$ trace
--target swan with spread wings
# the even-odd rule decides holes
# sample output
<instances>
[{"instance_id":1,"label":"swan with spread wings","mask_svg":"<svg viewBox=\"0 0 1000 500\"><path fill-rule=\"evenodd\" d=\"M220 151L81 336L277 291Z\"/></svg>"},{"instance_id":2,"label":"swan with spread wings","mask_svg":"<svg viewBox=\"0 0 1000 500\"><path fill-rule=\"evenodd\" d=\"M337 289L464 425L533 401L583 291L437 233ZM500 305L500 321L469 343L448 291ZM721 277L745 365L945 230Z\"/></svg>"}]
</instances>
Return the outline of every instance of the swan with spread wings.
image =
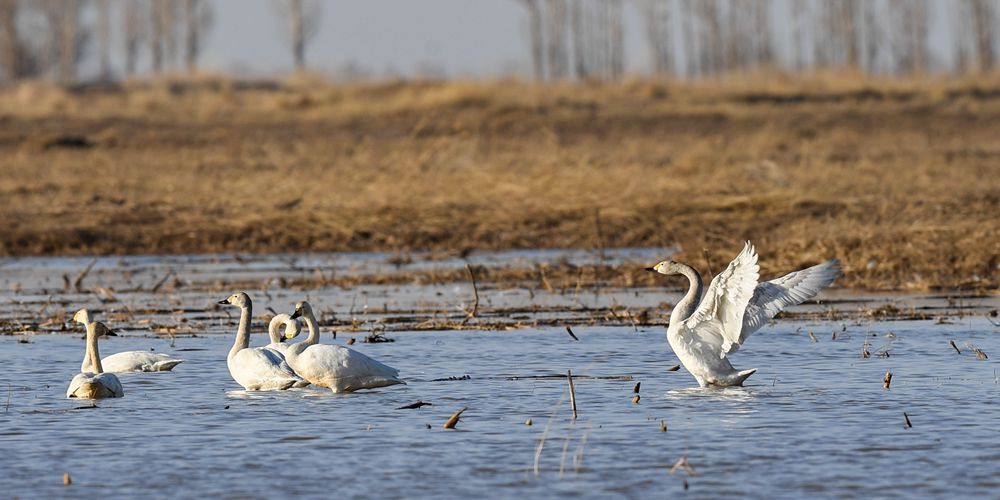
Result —
<instances>
[{"instance_id":1,"label":"swan with spread wings","mask_svg":"<svg viewBox=\"0 0 1000 500\"><path fill-rule=\"evenodd\" d=\"M758 255L749 240L739 254L720 275L715 276L702 298L703 282L701 275L689 265L668 260L646 270L666 275L682 275L689 279L689 290L671 313L667 336L669 344L684 366L695 378L701 387L714 386L740 386L756 369L737 371L726 356L737 351L750 335L759 329L787 306L799 304L811 298L841 275L839 261L832 260L759 284Z\"/></svg>"}]
</instances>

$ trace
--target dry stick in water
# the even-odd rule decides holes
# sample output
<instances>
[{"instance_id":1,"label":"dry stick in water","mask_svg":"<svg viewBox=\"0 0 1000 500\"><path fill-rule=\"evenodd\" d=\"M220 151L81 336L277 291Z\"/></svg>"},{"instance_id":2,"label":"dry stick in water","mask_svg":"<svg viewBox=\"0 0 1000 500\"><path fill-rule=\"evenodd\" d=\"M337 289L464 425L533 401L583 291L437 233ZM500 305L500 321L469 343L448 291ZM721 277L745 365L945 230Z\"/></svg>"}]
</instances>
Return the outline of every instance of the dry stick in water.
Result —
<instances>
[{"instance_id":1,"label":"dry stick in water","mask_svg":"<svg viewBox=\"0 0 1000 500\"><path fill-rule=\"evenodd\" d=\"M462 413L467 410L467 407L463 407L463 408L457 411L445 422L443 427L446 429L454 429L456 425L459 421Z\"/></svg>"},{"instance_id":2,"label":"dry stick in water","mask_svg":"<svg viewBox=\"0 0 1000 500\"><path fill-rule=\"evenodd\" d=\"M578 337L576 336L569 326L566 326L565 329L569 336L573 338L574 339L572 340L579 341Z\"/></svg>"},{"instance_id":3,"label":"dry stick in water","mask_svg":"<svg viewBox=\"0 0 1000 500\"><path fill-rule=\"evenodd\" d=\"M910 421L906 412L903 412L904 420L904 428L911 428L912 426L911 422Z\"/></svg>"},{"instance_id":4,"label":"dry stick in water","mask_svg":"<svg viewBox=\"0 0 1000 500\"><path fill-rule=\"evenodd\" d=\"M949 340L949 343L952 348L959 354L961 354L961 353L960 349L957 346L954 340Z\"/></svg>"},{"instance_id":5,"label":"dry stick in water","mask_svg":"<svg viewBox=\"0 0 1000 500\"><path fill-rule=\"evenodd\" d=\"M97 261L96 255L85 268L77 276L74 281L74 287L77 292L82 292L82 282L89 273Z\"/></svg>"},{"instance_id":6,"label":"dry stick in water","mask_svg":"<svg viewBox=\"0 0 1000 500\"><path fill-rule=\"evenodd\" d=\"M154 285L150 290L151 293L157 293L159 289L163 286L169 277L173 275L173 270L168 270L168 272L156 283Z\"/></svg>"},{"instance_id":7,"label":"dry stick in water","mask_svg":"<svg viewBox=\"0 0 1000 500\"><path fill-rule=\"evenodd\" d=\"M884 375L883 384L883 388L887 390L890 389L890 386L892 378L892 373L891 371L887 371L885 377Z\"/></svg>"},{"instance_id":8,"label":"dry stick in water","mask_svg":"<svg viewBox=\"0 0 1000 500\"><path fill-rule=\"evenodd\" d=\"M866 337L863 343L861 354L861 358L863 359L867 359L870 357L869 342L867 336Z\"/></svg>"},{"instance_id":9,"label":"dry stick in water","mask_svg":"<svg viewBox=\"0 0 1000 500\"><path fill-rule=\"evenodd\" d=\"M467 316L462 322L463 325L476 316L478 310L479 300L478 288L474 272L470 264L466 262L465 267L470 276L474 292L474 302L471 310L466 312Z\"/></svg>"},{"instance_id":10,"label":"dry stick in water","mask_svg":"<svg viewBox=\"0 0 1000 500\"><path fill-rule=\"evenodd\" d=\"M567 378L569 387L570 399L573 417L574 421L577 417L577 407L575 397L575 391L572 377L571 370L567 370Z\"/></svg>"},{"instance_id":11,"label":"dry stick in water","mask_svg":"<svg viewBox=\"0 0 1000 500\"><path fill-rule=\"evenodd\" d=\"M818 341L817 337L816 337L812 331L809 331L808 334L809 337L813 343L817 343Z\"/></svg>"}]
</instances>

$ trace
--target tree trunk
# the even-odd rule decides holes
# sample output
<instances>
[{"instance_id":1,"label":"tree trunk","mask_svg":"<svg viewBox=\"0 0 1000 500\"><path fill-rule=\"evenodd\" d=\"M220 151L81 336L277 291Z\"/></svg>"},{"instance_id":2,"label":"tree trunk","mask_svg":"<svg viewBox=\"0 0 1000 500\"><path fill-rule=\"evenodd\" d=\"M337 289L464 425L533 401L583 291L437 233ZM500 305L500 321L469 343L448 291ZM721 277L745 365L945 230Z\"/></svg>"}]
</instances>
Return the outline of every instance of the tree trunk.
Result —
<instances>
[{"instance_id":1,"label":"tree trunk","mask_svg":"<svg viewBox=\"0 0 1000 500\"><path fill-rule=\"evenodd\" d=\"M200 47L199 30L199 21L198 16L199 4L198 0L185 0L184 7L185 37L185 65L189 74L194 74L197 70L197 61Z\"/></svg>"}]
</instances>

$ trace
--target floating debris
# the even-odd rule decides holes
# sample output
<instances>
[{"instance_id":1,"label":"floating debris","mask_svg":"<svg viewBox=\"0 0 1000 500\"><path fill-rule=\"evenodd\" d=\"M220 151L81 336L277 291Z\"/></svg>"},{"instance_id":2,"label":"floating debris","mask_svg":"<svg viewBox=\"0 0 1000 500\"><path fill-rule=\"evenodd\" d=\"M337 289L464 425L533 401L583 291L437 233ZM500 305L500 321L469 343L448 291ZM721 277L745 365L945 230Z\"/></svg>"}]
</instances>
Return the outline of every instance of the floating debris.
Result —
<instances>
[{"instance_id":1,"label":"floating debris","mask_svg":"<svg viewBox=\"0 0 1000 500\"><path fill-rule=\"evenodd\" d=\"M906 412L903 412L904 420L904 428L911 428L912 426L911 422Z\"/></svg>"},{"instance_id":2,"label":"floating debris","mask_svg":"<svg viewBox=\"0 0 1000 500\"><path fill-rule=\"evenodd\" d=\"M659 428L660 432L667 432L667 425L666 425L664 420L661 420L659 424Z\"/></svg>"},{"instance_id":3,"label":"floating debris","mask_svg":"<svg viewBox=\"0 0 1000 500\"><path fill-rule=\"evenodd\" d=\"M693 476L697 475L696 471L690 464L686 456L682 456L681 458L676 461L674 465L670 468L669 473L670 475L674 475L678 470L682 470L687 473L688 476Z\"/></svg>"},{"instance_id":4,"label":"floating debris","mask_svg":"<svg viewBox=\"0 0 1000 500\"><path fill-rule=\"evenodd\" d=\"M416 402L409 404L396 408L397 409L417 409L423 406L432 405L431 403L424 402L418 399Z\"/></svg>"},{"instance_id":5,"label":"floating debris","mask_svg":"<svg viewBox=\"0 0 1000 500\"><path fill-rule=\"evenodd\" d=\"M868 340L866 336L865 342L864 340L861 352L861 359L867 359L869 358L871 354L869 349L870 345Z\"/></svg>"},{"instance_id":6,"label":"floating debris","mask_svg":"<svg viewBox=\"0 0 1000 500\"><path fill-rule=\"evenodd\" d=\"M633 392L637 395L640 391L641 382L637 382L634 387Z\"/></svg>"},{"instance_id":7,"label":"floating debris","mask_svg":"<svg viewBox=\"0 0 1000 500\"><path fill-rule=\"evenodd\" d=\"M949 340L949 344L958 354L962 354L960 349L957 346L954 340Z\"/></svg>"},{"instance_id":8,"label":"floating debris","mask_svg":"<svg viewBox=\"0 0 1000 500\"><path fill-rule=\"evenodd\" d=\"M364 343L388 343L395 342L395 339L387 337L383 333L372 333L365 337L363 340Z\"/></svg>"},{"instance_id":9,"label":"floating debris","mask_svg":"<svg viewBox=\"0 0 1000 500\"><path fill-rule=\"evenodd\" d=\"M433 382L452 381L456 381L471 380L471 376L467 374L460 376L451 376L443 378L433 379L430 381Z\"/></svg>"},{"instance_id":10,"label":"floating debris","mask_svg":"<svg viewBox=\"0 0 1000 500\"><path fill-rule=\"evenodd\" d=\"M887 371L884 377L883 382L883 388L887 390L890 389L890 386L892 378L892 373L891 371Z\"/></svg>"},{"instance_id":11,"label":"floating debris","mask_svg":"<svg viewBox=\"0 0 1000 500\"><path fill-rule=\"evenodd\" d=\"M668 368L666 371L670 372L674 372L679 370L680 369L680 365L675 365L673 366Z\"/></svg>"},{"instance_id":12,"label":"floating debris","mask_svg":"<svg viewBox=\"0 0 1000 500\"><path fill-rule=\"evenodd\" d=\"M641 398L639 394L636 394L631 400L631 401L633 404L637 404L639 403Z\"/></svg>"},{"instance_id":13,"label":"floating debris","mask_svg":"<svg viewBox=\"0 0 1000 500\"><path fill-rule=\"evenodd\" d=\"M457 411L444 423L443 427L446 429L454 429L456 425L460 420L460 417L463 412L467 410L467 407L463 407L463 408Z\"/></svg>"},{"instance_id":14,"label":"floating debris","mask_svg":"<svg viewBox=\"0 0 1000 500\"><path fill-rule=\"evenodd\" d=\"M346 342L347 345L353 345L355 342L355 338L351 337Z\"/></svg>"},{"instance_id":15,"label":"floating debris","mask_svg":"<svg viewBox=\"0 0 1000 500\"><path fill-rule=\"evenodd\" d=\"M526 427L527 426L531 426L532 424L532 420L529 416L525 422Z\"/></svg>"},{"instance_id":16,"label":"floating debris","mask_svg":"<svg viewBox=\"0 0 1000 500\"><path fill-rule=\"evenodd\" d=\"M977 347L972 349L975 352L976 356L979 360L985 360L989 359L985 352L981 349Z\"/></svg>"},{"instance_id":17,"label":"floating debris","mask_svg":"<svg viewBox=\"0 0 1000 500\"><path fill-rule=\"evenodd\" d=\"M809 337L813 343L818 343L818 340L814 333L811 331L809 331L808 334Z\"/></svg>"},{"instance_id":18,"label":"floating debris","mask_svg":"<svg viewBox=\"0 0 1000 500\"><path fill-rule=\"evenodd\" d=\"M565 329L569 336L575 341L579 341L579 339L574 333L569 326L566 326Z\"/></svg>"},{"instance_id":19,"label":"floating debris","mask_svg":"<svg viewBox=\"0 0 1000 500\"><path fill-rule=\"evenodd\" d=\"M63 480L63 484L68 486L72 484L72 479L69 473L64 473Z\"/></svg>"}]
</instances>

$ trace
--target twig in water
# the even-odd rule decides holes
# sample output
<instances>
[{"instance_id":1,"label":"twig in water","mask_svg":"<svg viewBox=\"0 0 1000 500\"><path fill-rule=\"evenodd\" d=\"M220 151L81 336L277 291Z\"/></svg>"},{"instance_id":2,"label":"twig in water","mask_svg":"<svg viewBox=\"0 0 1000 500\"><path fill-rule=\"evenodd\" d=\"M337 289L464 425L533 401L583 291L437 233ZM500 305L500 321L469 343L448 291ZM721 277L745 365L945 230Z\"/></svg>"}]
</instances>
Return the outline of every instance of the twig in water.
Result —
<instances>
[{"instance_id":1,"label":"twig in water","mask_svg":"<svg viewBox=\"0 0 1000 500\"><path fill-rule=\"evenodd\" d=\"M432 403L427 403L420 400L416 401L416 402L409 404L396 408L397 409L416 409L426 405L432 405Z\"/></svg>"},{"instance_id":2,"label":"twig in water","mask_svg":"<svg viewBox=\"0 0 1000 500\"><path fill-rule=\"evenodd\" d=\"M565 329L569 336L573 338L574 339L572 340L579 341L578 337L576 336L569 326L566 326Z\"/></svg>"},{"instance_id":3,"label":"twig in water","mask_svg":"<svg viewBox=\"0 0 1000 500\"><path fill-rule=\"evenodd\" d=\"M681 458L676 461L669 471L670 476L674 474L679 470L684 470L689 476L693 476L697 475L696 471L689 463L686 456L682 456Z\"/></svg>"},{"instance_id":4,"label":"twig in water","mask_svg":"<svg viewBox=\"0 0 1000 500\"><path fill-rule=\"evenodd\" d=\"M640 391L641 382L637 382L634 387L633 393L638 394Z\"/></svg>"},{"instance_id":5,"label":"twig in water","mask_svg":"<svg viewBox=\"0 0 1000 500\"><path fill-rule=\"evenodd\" d=\"M72 484L72 479L69 473L64 473L63 480L63 484L67 486Z\"/></svg>"},{"instance_id":6,"label":"twig in water","mask_svg":"<svg viewBox=\"0 0 1000 500\"><path fill-rule=\"evenodd\" d=\"M891 371L887 371L884 377L883 382L883 388L887 390L890 389L890 386L892 378L892 373Z\"/></svg>"},{"instance_id":7,"label":"twig in water","mask_svg":"<svg viewBox=\"0 0 1000 500\"><path fill-rule=\"evenodd\" d=\"M959 348L957 346L954 340L949 340L949 345L959 354L961 354L961 352Z\"/></svg>"},{"instance_id":8,"label":"twig in water","mask_svg":"<svg viewBox=\"0 0 1000 500\"><path fill-rule=\"evenodd\" d=\"M988 357L985 352L981 349L977 347L976 348L972 348L979 360L986 360L989 358Z\"/></svg>"},{"instance_id":9,"label":"twig in water","mask_svg":"<svg viewBox=\"0 0 1000 500\"><path fill-rule=\"evenodd\" d=\"M169 277L173 275L173 270L168 270L166 274L157 282L154 285L151 289L150 292L155 294L163 285Z\"/></svg>"},{"instance_id":10,"label":"twig in water","mask_svg":"<svg viewBox=\"0 0 1000 500\"><path fill-rule=\"evenodd\" d=\"M5 414L8 413L11 402L12 394L12 388L11 384L8 384L8 396L5 407Z\"/></svg>"},{"instance_id":11,"label":"twig in water","mask_svg":"<svg viewBox=\"0 0 1000 500\"><path fill-rule=\"evenodd\" d=\"M817 337L816 337L812 331L809 331L808 334L809 337L813 343L817 343L818 341Z\"/></svg>"},{"instance_id":12,"label":"twig in water","mask_svg":"<svg viewBox=\"0 0 1000 500\"><path fill-rule=\"evenodd\" d=\"M578 445L577 452L574 457L574 473L578 475L583 462L585 447L587 443L590 432L592 428L592 424L588 423L587 429L580 441Z\"/></svg>"},{"instance_id":13,"label":"twig in water","mask_svg":"<svg viewBox=\"0 0 1000 500\"><path fill-rule=\"evenodd\" d=\"M906 412L903 412L904 420L904 428L911 428L912 426L911 422L910 421Z\"/></svg>"},{"instance_id":14,"label":"twig in water","mask_svg":"<svg viewBox=\"0 0 1000 500\"><path fill-rule=\"evenodd\" d=\"M631 400L631 402L634 404L638 404L640 401L641 397L639 394L635 394Z\"/></svg>"},{"instance_id":15,"label":"twig in water","mask_svg":"<svg viewBox=\"0 0 1000 500\"><path fill-rule=\"evenodd\" d=\"M460 417L463 412L467 410L467 407L463 407L463 408L457 411L445 422L443 427L446 429L454 429L456 425L460 420Z\"/></svg>"},{"instance_id":16,"label":"twig in water","mask_svg":"<svg viewBox=\"0 0 1000 500\"><path fill-rule=\"evenodd\" d=\"M863 359L867 359L869 358L871 354L869 348L869 342L867 336L866 337L863 343L861 354L861 358Z\"/></svg>"},{"instance_id":17,"label":"twig in water","mask_svg":"<svg viewBox=\"0 0 1000 500\"><path fill-rule=\"evenodd\" d=\"M559 477L561 480L564 476L565 462L568 452L569 446L571 441L572 435L571 433L568 433L564 441L564 444L560 458Z\"/></svg>"},{"instance_id":18,"label":"twig in water","mask_svg":"<svg viewBox=\"0 0 1000 500\"><path fill-rule=\"evenodd\" d=\"M527 426L531 426L532 424L532 420L530 417L525 421L525 425Z\"/></svg>"},{"instance_id":19,"label":"twig in water","mask_svg":"<svg viewBox=\"0 0 1000 500\"><path fill-rule=\"evenodd\" d=\"M997 310L992 310L984 315L989 322L993 325L997 327L1000 327L1000 322L995 322L992 318L992 317L996 317L998 314Z\"/></svg>"},{"instance_id":20,"label":"twig in water","mask_svg":"<svg viewBox=\"0 0 1000 500\"><path fill-rule=\"evenodd\" d=\"M680 365L675 365L670 367L665 371L672 372L677 371L680 369Z\"/></svg>"},{"instance_id":21,"label":"twig in water","mask_svg":"<svg viewBox=\"0 0 1000 500\"><path fill-rule=\"evenodd\" d=\"M478 288L474 272L470 264L466 262L465 267L469 274L472 283L474 294L474 302L470 311L466 311L467 316L462 322L463 326L471 319L475 318L478 310L479 300Z\"/></svg>"},{"instance_id":22,"label":"twig in water","mask_svg":"<svg viewBox=\"0 0 1000 500\"><path fill-rule=\"evenodd\" d=\"M667 432L667 425L666 425L664 420L661 420L659 426L660 432Z\"/></svg>"},{"instance_id":23,"label":"twig in water","mask_svg":"<svg viewBox=\"0 0 1000 500\"><path fill-rule=\"evenodd\" d=\"M89 273L97 261L96 255L85 268L78 274L73 283L74 287L77 292L82 292L82 282Z\"/></svg>"},{"instance_id":24,"label":"twig in water","mask_svg":"<svg viewBox=\"0 0 1000 500\"><path fill-rule=\"evenodd\" d=\"M570 401L574 421L577 417L577 408L575 396L575 392L572 375L570 369L567 372L567 378L569 387Z\"/></svg>"}]
</instances>

